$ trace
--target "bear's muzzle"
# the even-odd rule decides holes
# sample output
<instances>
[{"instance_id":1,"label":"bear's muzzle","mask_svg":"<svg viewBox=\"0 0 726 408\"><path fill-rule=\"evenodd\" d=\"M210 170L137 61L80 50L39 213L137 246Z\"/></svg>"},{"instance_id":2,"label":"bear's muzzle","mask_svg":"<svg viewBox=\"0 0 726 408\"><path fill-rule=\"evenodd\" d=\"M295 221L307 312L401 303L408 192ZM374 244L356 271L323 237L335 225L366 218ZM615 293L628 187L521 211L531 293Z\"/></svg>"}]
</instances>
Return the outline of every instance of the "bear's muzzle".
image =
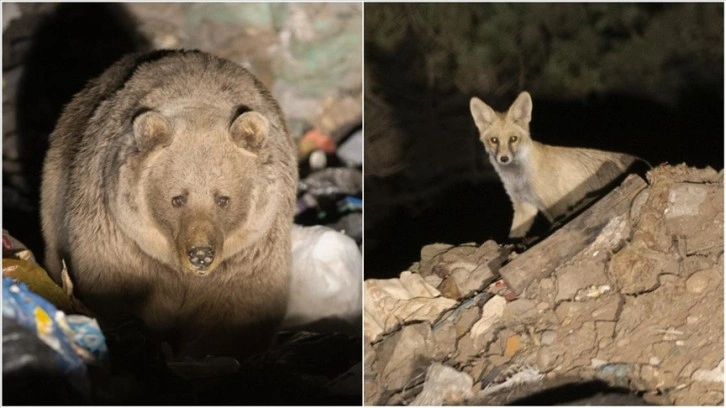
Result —
<instances>
[{"instance_id":1,"label":"bear's muzzle","mask_svg":"<svg viewBox=\"0 0 726 408\"><path fill-rule=\"evenodd\" d=\"M222 252L223 239L222 234L211 220L198 214L195 216L185 217L182 221L180 234L177 240L177 248L181 263L184 269L198 275L205 275L211 272L220 264Z\"/></svg>"},{"instance_id":2,"label":"bear's muzzle","mask_svg":"<svg viewBox=\"0 0 726 408\"><path fill-rule=\"evenodd\" d=\"M210 247L193 247L188 253L189 260L192 266L197 269L201 271L206 270L212 263L214 259L214 249Z\"/></svg>"}]
</instances>

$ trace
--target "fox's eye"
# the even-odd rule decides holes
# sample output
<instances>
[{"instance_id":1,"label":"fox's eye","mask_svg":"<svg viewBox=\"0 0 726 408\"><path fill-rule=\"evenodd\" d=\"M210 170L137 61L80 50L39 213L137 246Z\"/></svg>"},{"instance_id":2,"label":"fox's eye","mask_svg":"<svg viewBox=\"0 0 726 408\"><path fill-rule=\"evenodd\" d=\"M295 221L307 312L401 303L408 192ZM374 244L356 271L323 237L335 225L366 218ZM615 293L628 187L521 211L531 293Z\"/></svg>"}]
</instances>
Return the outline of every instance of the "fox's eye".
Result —
<instances>
[{"instance_id":1,"label":"fox's eye","mask_svg":"<svg viewBox=\"0 0 726 408\"><path fill-rule=\"evenodd\" d=\"M216 203L219 207L224 208L228 205L229 201L229 197L225 196L220 196L215 199Z\"/></svg>"},{"instance_id":2,"label":"fox's eye","mask_svg":"<svg viewBox=\"0 0 726 408\"><path fill-rule=\"evenodd\" d=\"M491 141L491 143L496 144L500 143L499 142L498 138L496 137L494 137L490 139Z\"/></svg>"},{"instance_id":3,"label":"fox's eye","mask_svg":"<svg viewBox=\"0 0 726 408\"><path fill-rule=\"evenodd\" d=\"M518 136L511 136L509 140L511 144L512 143L513 143L517 141L518 140Z\"/></svg>"},{"instance_id":4,"label":"fox's eye","mask_svg":"<svg viewBox=\"0 0 726 408\"><path fill-rule=\"evenodd\" d=\"M173 207L178 208L182 206L186 203L186 197L182 195L180 195L172 198L171 202Z\"/></svg>"}]
</instances>

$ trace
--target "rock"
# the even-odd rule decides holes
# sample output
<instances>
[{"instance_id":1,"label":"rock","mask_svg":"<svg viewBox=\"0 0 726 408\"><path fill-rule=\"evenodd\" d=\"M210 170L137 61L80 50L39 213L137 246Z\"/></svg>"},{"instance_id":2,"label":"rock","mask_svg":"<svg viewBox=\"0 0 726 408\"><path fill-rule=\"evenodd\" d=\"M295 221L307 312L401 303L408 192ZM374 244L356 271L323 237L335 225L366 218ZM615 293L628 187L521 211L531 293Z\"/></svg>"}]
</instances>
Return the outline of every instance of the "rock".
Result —
<instances>
[{"instance_id":1,"label":"rock","mask_svg":"<svg viewBox=\"0 0 726 408\"><path fill-rule=\"evenodd\" d=\"M375 340L381 333L388 332L402 323L410 321L426 321L431 322L438 318L441 313L455 305L456 301L439 296L440 292L423 280L421 275L403 272L398 279L375 280L371 279L365 281L364 335L370 341Z\"/></svg>"},{"instance_id":2,"label":"rock","mask_svg":"<svg viewBox=\"0 0 726 408\"><path fill-rule=\"evenodd\" d=\"M602 339L612 339L615 334L615 327L616 323L613 321L595 321L595 325L598 337Z\"/></svg>"},{"instance_id":3,"label":"rock","mask_svg":"<svg viewBox=\"0 0 726 408\"><path fill-rule=\"evenodd\" d=\"M552 278L543 278L540 282L540 290L544 292L548 292L554 289L554 282Z\"/></svg>"},{"instance_id":4,"label":"rock","mask_svg":"<svg viewBox=\"0 0 726 408\"><path fill-rule=\"evenodd\" d=\"M685 183L673 183L670 189L668 199L668 206L665 213L666 220L678 217L686 217L699 215L701 205L704 201L709 191L709 187L703 184Z\"/></svg>"},{"instance_id":5,"label":"rock","mask_svg":"<svg viewBox=\"0 0 726 408\"><path fill-rule=\"evenodd\" d=\"M448 358L453 353L456 351L457 341L457 330L453 322L448 321L433 330L433 334L434 352L432 358L437 361L442 361Z\"/></svg>"},{"instance_id":6,"label":"rock","mask_svg":"<svg viewBox=\"0 0 726 408\"><path fill-rule=\"evenodd\" d=\"M457 317L455 322L456 334L459 338L460 337L469 332L473 325L479 320L480 316L480 311L478 307L473 306L466 309Z\"/></svg>"},{"instance_id":7,"label":"rock","mask_svg":"<svg viewBox=\"0 0 726 408\"><path fill-rule=\"evenodd\" d=\"M605 360L596 358L592 358L591 361L591 367L595 369L596 369L609 363L607 362L609 361Z\"/></svg>"},{"instance_id":8,"label":"rock","mask_svg":"<svg viewBox=\"0 0 726 408\"><path fill-rule=\"evenodd\" d=\"M594 349L596 336L595 329L595 323L591 321L585 321L578 330L563 338L562 343L565 348L575 355L580 351L587 353Z\"/></svg>"},{"instance_id":9,"label":"rock","mask_svg":"<svg viewBox=\"0 0 726 408\"><path fill-rule=\"evenodd\" d=\"M475 272L474 280L481 281L497 271L508 255L508 251L503 249L495 242L490 240L478 247L473 244L464 244L456 247L446 244L434 244L425 246L421 252L421 274L425 276L435 273L444 278L458 267L462 267L470 272L481 269ZM461 295L466 295L465 290Z\"/></svg>"},{"instance_id":10,"label":"rock","mask_svg":"<svg viewBox=\"0 0 726 408\"><path fill-rule=\"evenodd\" d=\"M553 348L549 347L542 347L537 351L536 360L538 369L542 372L546 372L550 371L555 368L561 358L554 352Z\"/></svg>"},{"instance_id":11,"label":"rock","mask_svg":"<svg viewBox=\"0 0 726 408\"><path fill-rule=\"evenodd\" d=\"M473 364L467 371L470 376L471 376L475 383L479 382L482 378L484 373L486 372L489 367L488 359L484 358L481 358L476 360Z\"/></svg>"},{"instance_id":12,"label":"rock","mask_svg":"<svg viewBox=\"0 0 726 408\"><path fill-rule=\"evenodd\" d=\"M601 285L609 283L605 271L605 267L603 263L599 262L584 262L574 265L570 265L559 268L556 272L557 289L557 294L555 300L557 302L574 298L578 291L588 287Z\"/></svg>"},{"instance_id":13,"label":"rock","mask_svg":"<svg viewBox=\"0 0 726 408\"><path fill-rule=\"evenodd\" d=\"M687 249L689 253L715 251L724 247L719 244L715 244L714 240L723 241L723 186L712 184L674 183L669 190L668 199L668 205L665 211L665 226L669 234L679 236L687 236Z\"/></svg>"},{"instance_id":14,"label":"rock","mask_svg":"<svg viewBox=\"0 0 726 408\"><path fill-rule=\"evenodd\" d=\"M630 238L631 232L631 223L627 214L623 214L612 217L603 228L593 242L578 255L578 258L583 258L591 261L595 263L604 262L610 258L610 253L616 252L622 248L626 241Z\"/></svg>"},{"instance_id":15,"label":"rock","mask_svg":"<svg viewBox=\"0 0 726 408\"><path fill-rule=\"evenodd\" d=\"M647 201L649 197L650 193L650 189L643 189L634 199L631 205L630 216L630 221L631 225L636 225L640 217L641 210L643 206Z\"/></svg>"},{"instance_id":16,"label":"rock","mask_svg":"<svg viewBox=\"0 0 726 408\"><path fill-rule=\"evenodd\" d=\"M457 351L456 360L462 364L468 364L471 360L473 358L479 355L483 351L479 345L475 343L474 339L469 336L464 336L459 339L457 346Z\"/></svg>"},{"instance_id":17,"label":"rock","mask_svg":"<svg viewBox=\"0 0 726 408\"><path fill-rule=\"evenodd\" d=\"M493 296L482 308L481 318L471 327L470 336L472 339L476 339L488 330L499 321L503 314L507 301L501 296Z\"/></svg>"},{"instance_id":18,"label":"rock","mask_svg":"<svg viewBox=\"0 0 726 408\"><path fill-rule=\"evenodd\" d=\"M724 360L722 359L716 367L712 369L699 369L694 372L691 377L692 381L715 382L719 382L723 383L724 379Z\"/></svg>"},{"instance_id":19,"label":"rock","mask_svg":"<svg viewBox=\"0 0 726 408\"><path fill-rule=\"evenodd\" d=\"M520 350L522 346L521 341L521 337L518 335L514 335L507 338L506 343L505 351L504 353L505 357L511 357L515 354Z\"/></svg>"},{"instance_id":20,"label":"rock","mask_svg":"<svg viewBox=\"0 0 726 408\"><path fill-rule=\"evenodd\" d=\"M464 268L457 268L452 271L450 278L455 281L461 298L467 297L474 293L483 289L495 280L495 276L486 264L482 264L477 266L472 270L468 270Z\"/></svg>"},{"instance_id":21,"label":"rock","mask_svg":"<svg viewBox=\"0 0 726 408\"><path fill-rule=\"evenodd\" d=\"M597 322L600 321L606 321L611 322L617 320L620 308L624 302L621 296L613 295L600 298L595 301L596 308L591 313L592 318Z\"/></svg>"},{"instance_id":22,"label":"rock","mask_svg":"<svg viewBox=\"0 0 726 408\"><path fill-rule=\"evenodd\" d=\"M643 248L638 248L634 245L630 245L625 248L614 255L609 265L610 271L615 278L618 286L623 294L638 294L655 289L659 284L658 275L668 269L674 269L677 273L677 266L670 265L664 254Z\"/></svg>"},{"instance_id":23,"label":"rock","mask_svg":"<svg viewBox=\"0 0 726 408\"><path fill-rule=\"evenodd\" d=\"M451 278L452 277L448 277L442 280L441 284L438 287L438 289L444 297L454 300L457 300L462 297L461 293L455 279ZM437 275L430 275L433 276L439 276Z\"/></svg>"},{"instance_id":24,"label":"rock","mask_svg":"<svg viewBox=\"0 0 726 408\"><path fill-rule=\"evenodd\" d=\"M558 305L555 310L555 315L560 325L576 327L583 321L589 318L590 314L598 305L594 302L582 302L564 301Z\"/></svg>"},{"instance_id":25,"label":"rock","mask_svg":"<svg viewBox=\"0 0 726 408\"><path fill-rule=\"evenodd\" d=\"M424 262L422 258L422 274L432 273L436 273L443 278L445 273L449 273L456 267L463 265L466 267L473 269L476 265L477 258L474 256L476 252L476 247L468 244L452 247L451 247L440 252L431 258L430 262ZM444 264L447 268L439 270L440 264ZM458 264L452 267L447 267L454 264Z\"/></svg>"},{"instance_id":26,"label":"rock","mask_svg":"<svg viewBox=\"0 0 726 408\"><path fill-rule=\"evenodd\" d=\"M535 301L528 299L518 299L505 304L504 312L502 317L506 320L518 322L530 322L534 320L538 317L539 313L536 307Z\"/></svg>"},{"instance_id":27,"label":"rock","mask_svg":"<svg viewBox=\"0 0 726 408\"><path fill-rule=\"evenodd\" d=\"M419 323L406 326L382 342L376 350L378 365L382 367L378 373L378 382L381 394L400 390L407 386L411 379L422 372L432 359L434 352L431 329L429 323Z\"/></svg>"},{"instance_id":28,"label":"rock","mask_svg":"<svg viewBox=\"0 0 726 408\"><path fill-rule=\"evenodd\" d=\"M472 392L473 381L471 377L465 373L457 371L451 367L438 363L434 363L428 368L424 385L421 392L411 404L414 406L425 406L432 405L436 406L447 405L459 405L467 399L473 397L473 390Z\"/></svg>"},{"instance_id":29,"label":"rock","mask_svg":"<svg viewBox=\"0 0 726 408\"><path fill-rule=\"evenodd\" d=\"M363 363L364 367L363 386L365 393L364 397L365 399L366 405L377 405L380 398L380 394L378 390L378 383L376 380L376 372L375 368L376 356L376 352L368 342L363 345Z\"/></svg>"},{"instance_id":30,"label":"rock","mask_svg":"<svg viewBox=\"0 0 726 408\"><path fill-rule=\"evenodd\" d=\"M695 405L704 406L712 406L723 405L724 400L724 396L723 391L707 391L703 393L697 393L698 399Z\"/></svg>"},{"instance_id":31,"label":"rock","mask_svg":"<svg viewBox=\"0 0 726 408\"><path fill-rule=\"evenodd\" d=\"M436 243L432 244L426 245L421 249L421 261L430 261L436 256L454 247L454 245L442 243Z\"/></svg>"},{"instance_id":32,"label":"rock","mask_svg":"<svg viewBox=\"0 0 726 408\"><path fill-rule=\"evenodd\" d=\"M660 370L652 365L643 365L640 369L640 378L647 383L647 387L651 389L654 388L661 388L665 385Z\"/></svg>"},{"instance_id":33,"label":"rock","mask_svg":"<svg viewBox=\"0 0 726 408\"><path fill-rule=\"evenodd\" d=\"M600 297L602 295L611 291L611 286L607 284L596 286L591 286L587 288L579 290L577 294L574 299L576 301L588 300L588 299Z\"/></svg>"},{"instance_id":34,"label":"rock","mask_svg":"<svg viewBox=\"0 0 726 408\"><path fill-rule=\"evenodd\" d=\"M681 269L686 275L690 275L695 272L700 270L707 269L713 265L712 261L709 257L700 255L694 255L688 256L682 260L681 265Z\"/></svg>"},{"instance_id":35,"label":"rock","mask_svg":"<svg viewBox=\"0 0 726 408\"><path fill-rule=\"evenodd\" d=\"M631 377L633 369L631 365L624 363L608 363L597 366L595 375L596 377L610 382L620 386L625 386ZM593 360L593 366L595 363L594 358Z\"/></svg>"},{"instance_id":36,"label":"rock","mask_svg":"<svg viewBox=\"0 0 726 408\"><path fill-rule=\"evenodd\" d=\"M434 274L426 276L425 275L424 279L428 284L434 287L438 287L442 284L443 279Z\"/></svg>"},{"instance_id":37,"label":"rock","mask_svg":"<svg viewBox=\"0 0 726 408\"><path fill-rule=\"evenodd\" d=\"M717 285L719 278L715 269L706 269L693 273L686 281L686 289L689 293L696 294L701 294L711 287L715 289L721 290L720 285Z\"/></svg>"},{"instance_id":38,"label":"rock","mask_svg":"<svg viewBox=\"0 0 726 408\"><path fill-rule=\"evenodd\" d=\"M557 334L555 331L551 330L547 330L543 332L542 332L540 341L542 345L547 346L552 345L555 341L557 338Z\"/></svg>"},{"instance_id":39,"label":"rock","mask_svg":"<svg viewBox=\"0 0 726 408\"><path fill-rule=\"evenodd\" d=\"M431 275L434 262L434 258L449 249L453 247L453 245L440 243L434 243L436 244L425 245L421 250L421 254L420 271L421 275L426 276Z\"/></svg>"}]
</instances>

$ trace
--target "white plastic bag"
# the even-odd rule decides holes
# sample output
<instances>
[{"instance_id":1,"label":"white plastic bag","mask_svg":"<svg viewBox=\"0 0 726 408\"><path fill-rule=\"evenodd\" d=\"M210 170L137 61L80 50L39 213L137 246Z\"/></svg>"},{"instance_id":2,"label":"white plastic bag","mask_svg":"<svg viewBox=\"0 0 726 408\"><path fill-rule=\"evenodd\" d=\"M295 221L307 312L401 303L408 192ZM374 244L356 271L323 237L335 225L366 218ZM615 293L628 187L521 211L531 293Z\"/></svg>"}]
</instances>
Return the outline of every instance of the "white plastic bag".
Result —
<instances>
[{"instance_id":1,"label":"white plastic bag","mask_svg":"<svg viewBox=\"0 0 726 408\"><path fill-rule=\"evenodd\" d=\"M360 335L362 317L361 291L362 283L362 259L360 250L353 239L328 227L322 226L305 227L294 225L292 231L292 249L293 253L291 287L287 313L282 325L284 329L304 329L312 331L325 332L337 331Z\"/></svg>"}]
</instances>

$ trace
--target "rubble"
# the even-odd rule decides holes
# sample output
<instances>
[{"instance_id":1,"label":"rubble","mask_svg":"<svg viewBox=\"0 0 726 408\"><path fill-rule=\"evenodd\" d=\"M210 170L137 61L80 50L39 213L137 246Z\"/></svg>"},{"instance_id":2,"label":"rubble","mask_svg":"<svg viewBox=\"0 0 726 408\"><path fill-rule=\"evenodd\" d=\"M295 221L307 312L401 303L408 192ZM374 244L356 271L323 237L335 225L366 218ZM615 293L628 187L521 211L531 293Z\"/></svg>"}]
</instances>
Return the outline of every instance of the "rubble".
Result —
<instances>
[{"instance_id":1,"label":"rubble","mask_svg":"<svg viewBox=\"0 0 726 408\"><path fill-rule=\"evenodd\" d=\"M395 328L400 324L412 321L434 321L444 311L452 307L456 301L440 296L440 292L425 281L420 275L409 272L403 272L398 280L366 280L364 286L364 302L366 306L364 312L364 337L373 341L381 334L388 332Z\"/></svg>"},{"instance_id":2,"label":"rubble","mask_svg":"<svg viewBox=\"0 0 726 408\"><path fill-rule=\"evenodd\" d=\"M417 406L425 406L456 405L473 396L472 388L473 382L472 378L465 373L460 372L448 366L437 363L431 364L427 370L426 379L422 391L411 404Z\"/></svg>"},{"instance_id":3,"label":"rubble","mask_svg":"<svg viewBox=\"0 0 726 408\"><path fill-rule=\"evenodd\" d=\"M618 206L597 209L607 196L544 240L508 261L510 246L466 244L458 246L440 243L423 247L420 260L402 275L409 281L417 276L442 295L401 299L398 308L409 302L420 309L450 295L455 302L433 319L409 320L403 326L387 325L383 341L368 337L365 344L371 358L366 367L366 404L505 404L557 385L605 386L634 403L646 403L691 405L723 404L723 172L679 166L662 165L647 173L648 182L631 178L611 193L617 195ZM443 384L437 391L428 375L436 369L471 377L473 396L461 388L459 395L451 396ZM406 358L415 358L415 363L395 358L407 371L390 386L393 351L406 349ZM520 274L514 282L518 296L511 296L500 283L488 284L506 271L512 274L530 271L532 275ZM454 277L458 268L468 271L471 282ZM485 278L472 272L485 266L493 275ZM546 402L544 394L536 394L529 403ZM409 333L399 347L402 331ZM412 329L420 342L413 345ZM608 214L606 220L596 217L597 213ZM376 319L386 320L384 310ZM384 366L389 377L382 376Z\"/></svg>"}]
</instances>

